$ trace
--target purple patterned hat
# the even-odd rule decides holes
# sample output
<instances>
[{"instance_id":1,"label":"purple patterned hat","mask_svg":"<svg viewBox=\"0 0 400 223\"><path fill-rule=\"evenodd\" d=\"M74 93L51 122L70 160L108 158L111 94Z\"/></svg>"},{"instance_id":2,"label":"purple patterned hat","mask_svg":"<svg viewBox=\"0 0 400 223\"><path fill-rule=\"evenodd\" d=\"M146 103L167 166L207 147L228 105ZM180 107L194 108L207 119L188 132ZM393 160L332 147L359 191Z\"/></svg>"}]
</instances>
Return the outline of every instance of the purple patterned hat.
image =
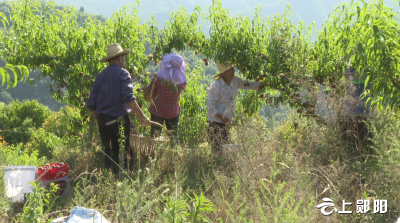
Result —
<instances>
[{"instance_id":1,"label":"purple patterned hat","mask_svg":"<svg viewBox=\"0 0 400 223\"><path fill-rule=\"evenodd\" d=\"M182 56L175 54L167 54L169 55L165 56L161 64L161 69L157 74L158 78L166 80L170 80L177 83L177 85L184 84L187 80L185 73L186 66Z\"/></svg>"}]
</instances>

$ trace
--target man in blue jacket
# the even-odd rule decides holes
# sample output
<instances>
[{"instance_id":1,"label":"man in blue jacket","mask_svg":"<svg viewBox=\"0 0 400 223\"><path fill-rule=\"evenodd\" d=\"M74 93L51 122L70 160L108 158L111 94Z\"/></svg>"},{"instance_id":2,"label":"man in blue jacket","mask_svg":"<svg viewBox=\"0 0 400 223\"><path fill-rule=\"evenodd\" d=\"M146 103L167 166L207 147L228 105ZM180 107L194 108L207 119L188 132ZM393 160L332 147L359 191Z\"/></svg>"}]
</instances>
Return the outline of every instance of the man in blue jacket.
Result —
<instances>
[{"instance_id":1,"label":"man in blue jacket","mask_svg":"<svg viewBox=\"0 0 400 223\"><path fill-rule=\"evenodd\" d=\"M100 73L97 76L86 104L98 124L100 136L105 149L105 168L111 168L115 173L118 169L116 164L119 164L119 146L118 142L119 136L119 125L116 121L118 117L123 117L124 121L125 149L129 150L129 136L132 124L128 115L132 110L140 121L141 125L146 126L151 126L149 118L145 116L136 101L133 91L132 79L128 71L124 69L125 63L125 56L131 52L129 49L125 50L117 43L107 46L107 56L99 61L104 62L108 62L109 66Z\"/></svg>"}]
</instances>

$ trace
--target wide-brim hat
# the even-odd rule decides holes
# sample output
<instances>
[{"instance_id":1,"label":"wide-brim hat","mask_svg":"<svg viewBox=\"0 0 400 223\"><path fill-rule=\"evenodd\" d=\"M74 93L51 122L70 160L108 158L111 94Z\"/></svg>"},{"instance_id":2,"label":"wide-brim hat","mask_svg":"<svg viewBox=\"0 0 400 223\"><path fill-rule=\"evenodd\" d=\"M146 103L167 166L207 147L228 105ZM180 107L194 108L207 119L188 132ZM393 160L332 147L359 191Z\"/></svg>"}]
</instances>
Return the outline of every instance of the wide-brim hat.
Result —
<instances>
[{"instance_id":1,"label":"wide-brim hat","mask_svg":"<svg viewBox=\"0 0 400 223\"><path fill-rule=\"evenodd\" d=\"M103 62L107 62L110 59L117 56L122 55L126 55L130 53L132 51L129 49L123 50L123 48L117 43L115 43L108 46L107 47L107 57L104 58L99 61Z\"/></svg>"},{"instance_id":2,"label":"wide-brim hat","mask_svg":"<svg viewBox=\"0 0 400 223\"><path fill-rule=\"evenodd\" d=\"M228 66L224 64L218 64L217 66L218 70L218 74L214 77L215 79L219 78L221 74L222 74L226 71L230 69L235 67L235 65L230 65Z\"/></svg>"}]
</instances>

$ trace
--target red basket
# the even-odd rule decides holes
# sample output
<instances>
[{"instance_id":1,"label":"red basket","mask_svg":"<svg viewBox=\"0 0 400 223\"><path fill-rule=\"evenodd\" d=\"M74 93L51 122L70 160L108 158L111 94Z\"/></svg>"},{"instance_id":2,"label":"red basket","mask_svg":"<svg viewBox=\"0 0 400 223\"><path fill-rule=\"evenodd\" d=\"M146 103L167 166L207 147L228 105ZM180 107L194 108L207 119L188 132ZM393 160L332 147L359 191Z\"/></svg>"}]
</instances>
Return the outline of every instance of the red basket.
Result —
<instances>
[{"instance_id":1,"label":"red basket","mask_svg":"<svg viewBox=\"0 0 400 223\"><path fill-rule=\"evenodd\" d=\"M68 176L69 172L69 167L67 163L65 162L61 162L63 163L57 163L47 164L37 169L36 173L40 180L53 180L67 176Z\"/></svg>"}]
</instances>

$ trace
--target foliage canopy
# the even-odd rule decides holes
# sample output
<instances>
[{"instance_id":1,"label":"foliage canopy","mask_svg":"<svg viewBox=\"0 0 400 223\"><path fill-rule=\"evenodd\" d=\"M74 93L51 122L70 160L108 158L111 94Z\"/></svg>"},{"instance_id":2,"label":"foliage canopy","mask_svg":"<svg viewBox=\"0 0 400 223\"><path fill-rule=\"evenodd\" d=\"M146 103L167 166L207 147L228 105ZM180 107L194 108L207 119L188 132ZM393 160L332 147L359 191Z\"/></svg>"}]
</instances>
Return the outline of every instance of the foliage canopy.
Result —
<instances>
[{"instance_id":1,"label":"foliage canopy","mask_svg":"<svg viewBox=\"0 0 400 223\"><path fill-rule=\"evenodd\" d=\"M102 22L88 18L82 27L76 21L78 10L71 8L56 11L52 2L43 6L39 2L29 0L13 3L9 29L1 37L0 56L10 64L41 70L43 76L52 76L51 92L56 99L76 107L83 107L83 103L97 74L106 66L98 61L105 56L105 46L117 41L124 47L134 50L127 58L127 68L136 80L146 80L148 66L152 60L157 64L163 56L175 50L180 51L189 49L218 63L234 64L247 80L267 81L269 89L278 93L267 95L274 104L288 100L292 107L296 107L307 114L315 114L315 108L299 99L299 91L311 91L314 86L322 85L333 94L341 94L345 89L337 87L343 76L344 71L350 64L360 73L365 76L372 87L366 91L373 103L380 108L399 108L400 93L397 32L398 28L398 15L381 0L344 3L340 5L332 12L320 31L314 31L314 26L305 27L304 23L291 24L290 5L281 16L263 18L260 7L256 7L252 20L243 16L232 17L227 9L222 8L221 1L216 1L204 12L198 6L190 14L182 7L170 15L170 19L163 29L158 29L154 19L140 24L137 9L139 5L133 5L130 10L125 6L106 21ZM208 39L198 22L201 15L211 26ZM2 75L2 82L15 84L16 75L13 81L6 75ZM151 47L152 56L145 56L147 46ZM318 38L313 41L314 32ZM81 113L88 113L84 108Z\"/></svg>"}]
</instances>

